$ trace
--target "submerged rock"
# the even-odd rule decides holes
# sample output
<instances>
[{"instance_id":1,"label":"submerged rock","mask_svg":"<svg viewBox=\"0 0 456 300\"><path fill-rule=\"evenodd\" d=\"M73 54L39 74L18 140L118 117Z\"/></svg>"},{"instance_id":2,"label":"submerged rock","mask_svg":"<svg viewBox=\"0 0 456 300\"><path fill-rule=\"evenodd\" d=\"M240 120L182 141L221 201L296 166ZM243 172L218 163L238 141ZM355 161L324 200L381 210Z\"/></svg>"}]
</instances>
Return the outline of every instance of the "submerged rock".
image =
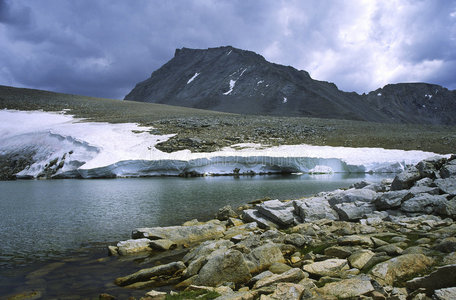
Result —
<instances>
[{"instance_id":1,"label":"submerged rock","mask_svg":"<svg viewBox=\"0 0 456 300\"><path fill-rule=\"evenodd\" d=\"M116 284L120 286L124 286L132 284L137 282L150 280L153 276L168 275L173 275L179 272L181 272L186 268L183 262L174 262L167 264L141 270L133 274L122 277L117 278L115 281Z\"/></svg>"}]
</instances>

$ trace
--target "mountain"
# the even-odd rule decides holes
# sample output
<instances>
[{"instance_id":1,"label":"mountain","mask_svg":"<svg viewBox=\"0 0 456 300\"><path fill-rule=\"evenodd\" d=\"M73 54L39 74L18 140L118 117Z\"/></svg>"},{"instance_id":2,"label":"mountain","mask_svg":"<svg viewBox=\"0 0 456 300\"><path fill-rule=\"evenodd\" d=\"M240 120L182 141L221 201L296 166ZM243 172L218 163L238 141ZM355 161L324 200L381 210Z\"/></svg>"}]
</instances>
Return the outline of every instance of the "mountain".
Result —
<instances>
[{"instance_id":1,"label":"mountain","mask_svg":"<svg viewBox=\"0 0 456 300\"><path fill-rule=\"evenodd\" d=\"M381 89L362 95L340 91L334 83L313 80L306 71L298 70L290 66L285 66L268 62L260 54L227 46L202 50L184 48L176 50L173 58L159 69L152 73L151 77L140 83L124 98L128 100L157 103L237 113L286 116L299 116L399 123L456 124L456 91L450 91L440 86L422 83L388 85Z\"/></svg>"}]
</instances>

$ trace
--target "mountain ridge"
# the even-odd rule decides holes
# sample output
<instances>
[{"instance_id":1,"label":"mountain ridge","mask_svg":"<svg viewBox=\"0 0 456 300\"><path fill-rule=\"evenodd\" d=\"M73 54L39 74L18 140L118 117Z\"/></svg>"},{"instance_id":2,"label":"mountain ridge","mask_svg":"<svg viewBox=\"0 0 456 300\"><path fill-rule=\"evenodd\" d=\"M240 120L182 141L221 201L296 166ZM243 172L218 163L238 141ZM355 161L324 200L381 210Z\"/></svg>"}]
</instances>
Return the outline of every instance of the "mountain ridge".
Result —
<instances>
[{"instance_id":1,"label":"mountain ridge","mask_svg":"<svg viewBox=\"0 0 456 300\"><path fill-rule=\"evenodd\" d=\"M125 96L126 100L157 103L236 113L267 115L317 117L393 123L423 123L445 125L456 125L456 91L451 91L441 86L425 83L409 83L391 84L363 95L352 92L341 91L334 83L312 79L307 71L269 62L262 56L251 51L239 49L229 46L201 49L192 49L186 48L176 49L174 57L160 68L154 71L149 78L139 83ZM408 91L413 97L403 95L403 91ZM437 94L432 91L438 90Z\"/></svg>"}]
</instances>

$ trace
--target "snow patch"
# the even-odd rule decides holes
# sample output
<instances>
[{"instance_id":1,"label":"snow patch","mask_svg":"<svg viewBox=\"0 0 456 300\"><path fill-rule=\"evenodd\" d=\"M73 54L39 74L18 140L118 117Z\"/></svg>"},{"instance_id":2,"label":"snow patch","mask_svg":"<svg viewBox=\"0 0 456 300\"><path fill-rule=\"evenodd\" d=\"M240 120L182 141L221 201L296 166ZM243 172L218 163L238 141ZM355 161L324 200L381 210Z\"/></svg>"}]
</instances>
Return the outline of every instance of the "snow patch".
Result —
<instances>
[{"instance_id":1,"label":"snow patch","mask_svg":"<svg viewBox=\"0 0 456 300\"><path fill-rule=\"evenodd\" d=\"M430 99L434 96L430 94L429 94L425 94L424 97L428 99Z\"/></svg>"},{"instance_id":2,"label":"snow patch","mask_svg":"<svg viewBox=\"0 0 456 300\"><path fill-rule=\"evenodd\" d=\"M283 104L287 103L287 97L283 97L282 103L285 103Z\"/></svg>"},{"instance_id":3,"label":"snow patch","mask_svg":"<svg viewBox=\"0 0 456 300\"><path fill-rule=\"evenodd\" d=\"M378 93L377 96L382 96L382 93Z\"/></svg>"},{"instance_id":4,"label":"snow patch","mask_svg":"<svg viewBox=\"0 0 456 300\"><path fill-rule=\"evenodd\" d=\"M231 54L232 52L232 50L230 50L227 54L227 56Z\"/></svg>"},{"instance_id":5,"label":"snow patch","mask_svg":"<svg viewBox=\"0 0 456 300\"><path fill-rule=\"evenodd\" d=\"M263 80L261 80L257 82L257 85L259 85L265 81Z\"/></svg>"},{"instance_id":6,"label":"snow patch","mask_svg":"<svg viewBox=\"0 0 456 300\"><path fill-rule=\"evenodd\" d=\"M0 110L0 154L17 153L33 153L33 164L20 172L19 175L37 177L54 159L60 167L55 175L62 177L81 177L85 178L173 175L190 173L205 174L233 174L237 172L241 174L262 173L299 173L346 172L399 172L423 159L437 155L434 153L419 151L389 150L378 148L358 148L300 145L286 145L271 147L255 144L237 144L212 153L191 153L188 149L171 153L164 153L155 148L156 144L165 141L175 135L153 135L149 133L150 128L129 123L123 124L116 124L89 122L59 113L14 111L10 110Z\"/></svg>"},{"instance_id":7,"label":"snow patch","mask_svg":"<svg viewBox=\"0 0 456 300\"><path fill-rule=\"evenodd\" d=\"M200 73L195 73L187 82L187 84L191 83L199 74L200 76Z\"/></svg>"},{"instance_id":8,"label":"snow patch","mask_svg":"<svg viewBox=\"0 0 456 300\"><path fill-rule=\"evenodd\" d=\"M227 92L223 93L223 95L227 95L231 94L232 90L233 91L236 81L234 80L230 80L230 84L229 82L230 88Z\"/></svg>"}]
</instances>

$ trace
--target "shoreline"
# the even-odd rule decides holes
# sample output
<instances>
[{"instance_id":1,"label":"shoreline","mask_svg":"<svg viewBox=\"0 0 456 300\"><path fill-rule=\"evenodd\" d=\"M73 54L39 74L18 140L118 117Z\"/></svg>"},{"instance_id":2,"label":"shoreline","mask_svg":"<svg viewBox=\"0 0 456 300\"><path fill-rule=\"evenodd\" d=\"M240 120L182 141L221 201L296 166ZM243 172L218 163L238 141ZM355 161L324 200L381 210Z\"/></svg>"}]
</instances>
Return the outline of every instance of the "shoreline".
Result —
<instances>
[{"instance_id":1,"label":"shoreline","mask_svg":"<svg viewBox=\"0 0 456 300\"><path fill-rule=\"evenodd\" d=\"M168 263L162 262L151 268L166 268L165 273L147 275L149 280L130 281L126 271L115 280L118 285L133 285L144 293L148 290L155 289L154 293L164 298L163 289L168 295L175 293L173 286L178 283L179 288L206 294L214 292L231 299L242 295L250 299L255 299L261 295L272 295L292 289L311 295L331 295L341 289L341 283L345 284L345 291L359 295L396 295L411 296L418 285L405 278L438 272L440 268L453 268L441 263L447 258L456 264L456 254L445 249L456 249L456 245L448 246L456 232L453 220L428 214L426 206L419 208L424 210L409 211L412 199L426 195L431 198L436 214L441 215L440 205L455 202L455 195L437 199L443 187L432 187L433 183L439 184L444 180L456 175L451 167L456 160L455 155L443 164L437 159L419 162L419 170L411 168L396 176L394 180L385 181L380 184L357 183L347 190L328 192L301 200L305 203L319 202L318 206L296 204L299 199L286 202L273 200L262 201L242 207L242 216L226 207L220 209L216 219L205 222L190 221L182 226L136 229L133 234L136 242L126 246L125 254L118 257L136 259L142 257L152 263L159 247L165 257L180 249L188 254ZM234 255L238 265L243 265L248 269L238 270L234 278L217 270L217 276L223 276L222 282L235 281L230 284L222 284L209 280L213 276L200 275L210 271L204 264L216 264L222 258L215 253L223 253L222 257ZM414 272L403 275L392 275L391 279L378 275L375 265L394 269L393 260L398 258ZM180 242L173 234L185 229L193 234L190 242ZM340 265L327 273L315 270L321 262L336 263ZM275 253L272 260L256 261L249 256L252 251L261 257L262 253ZM422 262L423 268L416 271L408 259ZM216 247L207 254L196 254L205 247ZM417 292L431 294L444 287L440 287ZM116 248L110 247L112 254L119 254L119 242ZM452 217L456 219L456 212L445 206ZM210 281L204 282L194 277L194 273ZM368 262L373 265L369 270L361 271ZM262 215L245 213L252 210L261 211ZM336 208L338 219L329 218ZM304 223L296 222L295 217L304 218ZM193 270L200 259L200 268ZM370 204L375 193L374 207ZM397 208L397 197L402 200ZM328 200L329 207L321 204ZM359 285L370 287L360 290ZM193 259L188 257L189 253L194 253ZM294 212L290 219L291 206ZM194 235L203 237L200 241ZM349 205L360 202L358 206ZM358 197L352 203L352 197Z\"/></svg>"}]
</instances>

